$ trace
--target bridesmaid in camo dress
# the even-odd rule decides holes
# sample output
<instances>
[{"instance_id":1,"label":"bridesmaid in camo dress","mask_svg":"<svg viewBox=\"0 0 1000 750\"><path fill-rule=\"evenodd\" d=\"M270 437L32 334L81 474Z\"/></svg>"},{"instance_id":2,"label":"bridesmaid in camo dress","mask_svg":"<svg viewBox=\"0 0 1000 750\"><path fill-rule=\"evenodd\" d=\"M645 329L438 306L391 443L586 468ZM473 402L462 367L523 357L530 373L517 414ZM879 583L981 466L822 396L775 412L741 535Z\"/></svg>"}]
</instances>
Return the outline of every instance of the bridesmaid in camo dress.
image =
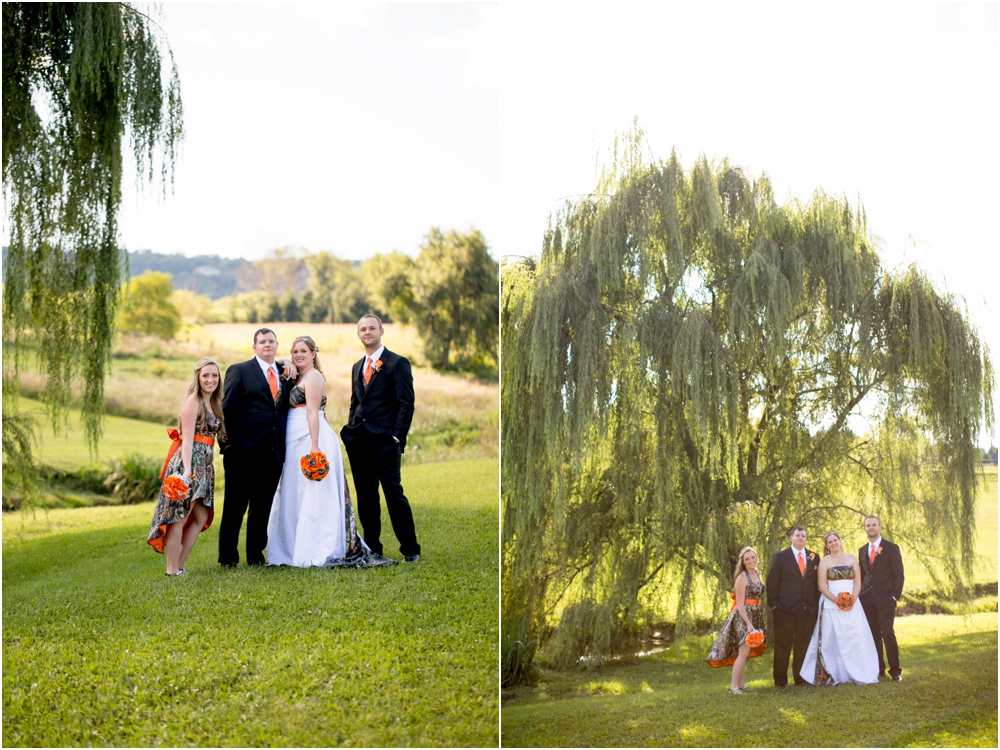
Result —
<instances>
[{"instance_id":1,"label":"bridesmaid in camo dress","mask_svg":"<svg viewBox=\"0 0 1000 750\"><path fill-rule=\"evenodd\" d=\"M178 425L181 431L167 430L174 441L168 453L161 479L177 473L189 481L192 490L180 501L167 500L161 487L147 542L157 551L166 554L166 576L186 575L184 564L200 533L211 525L214 515L214 444L216 436L225 437L222 407L222 391L219 365L212 358L203 358L196 363L186 399L181 409Z\"/></svg>"},{"instance_id":2,"label":"bridesmaid in camo dress","mask_svg":"<svg viewBox=\"0 0 1000 750\"><path fill-rule=\"evenodd\" d=\"M764 585L757 570L758 556L752 547L745 547L741 550L735 570L734 590L730 595L734 600L734 604L706 660L712 667L733 666L730 689L732 694L742 694L749 689L745 684L745 667L748 659L763 654L768 645L763 641L764 622L762 599ZM753 631L760 631L761 643L752 646L747 643L747 635Z\"/></svg>"}]
</instances>

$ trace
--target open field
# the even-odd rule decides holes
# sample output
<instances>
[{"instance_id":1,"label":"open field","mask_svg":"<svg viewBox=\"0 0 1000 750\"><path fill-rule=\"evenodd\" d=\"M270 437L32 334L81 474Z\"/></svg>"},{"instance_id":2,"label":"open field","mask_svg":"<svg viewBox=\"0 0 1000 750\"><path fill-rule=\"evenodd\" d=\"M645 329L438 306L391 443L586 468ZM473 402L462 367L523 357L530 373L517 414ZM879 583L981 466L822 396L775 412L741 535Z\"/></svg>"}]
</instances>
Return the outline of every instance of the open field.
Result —
<instances>
[{"instance_id":1,"label":"open field","mask_svg":"<svg viewBox=\"0 0 1000 750\"><path fill-rule=\"evenodd\" d=\"M503 694L501 742L505 747L683 747L997 747L997 615L993 612L968 616L924 615L896 619L904 679L902 683L882 682L877 685L843 685L830 688L794 687L779 691L771 685L771 653L749 661L746 681L754 690L742 697L728 694L730 670L709 668L703 661L711 645L711 636L695 637L629 665L609 665L594 670L547 674L537 688L520 687Z\"/></svg>"},{"instance_id":2,"label":"open field","mask_svg":"<svg viewBox=\"0 0 1000 750\"><path fill-rule=\"evenodd\" d=\"M155 338L122 339L115 348L113 366L105 385L107 413L167 425L173 425L191 379L192 365L203 356L213 356L223 367L253 357L252 338L258 324L214 324L187 328L176 342L163 342ZM403 465L459 458L497 456L498 447L498 386L496 380L482 380L471 376L441 373L418 365L414 369L415 412ZM328 389L328 419L337 429L346 422L349 411L351 366L363 353L354 325L284 323L271 325L279 339L279 356L286 356L296 335L311 335L317 343ZM420 342L411 328L387 325L383 342L392 350L419 361ZM23 395L36 398L43 388L39 376L25 369L20 378Z\"/></svg>"},{"instance_id":3,"label":"open field","mask_svg":"<svg viewBox=\"0 0 1000 750\"><path fill-rule=\"evenodd\" d=\"M495 459L474 459L405 467L403 476L423 550L419 563L375 570L221 569L216 563L219 515L190 554L187 578L164 578L164 559L144 543L154 504L9 513L3 522L3 745L8 746L337 746L497 746L498 736L497 657L497 471ZM385 516L386 553L398 557Z\"/></svg>"}]
</instances>

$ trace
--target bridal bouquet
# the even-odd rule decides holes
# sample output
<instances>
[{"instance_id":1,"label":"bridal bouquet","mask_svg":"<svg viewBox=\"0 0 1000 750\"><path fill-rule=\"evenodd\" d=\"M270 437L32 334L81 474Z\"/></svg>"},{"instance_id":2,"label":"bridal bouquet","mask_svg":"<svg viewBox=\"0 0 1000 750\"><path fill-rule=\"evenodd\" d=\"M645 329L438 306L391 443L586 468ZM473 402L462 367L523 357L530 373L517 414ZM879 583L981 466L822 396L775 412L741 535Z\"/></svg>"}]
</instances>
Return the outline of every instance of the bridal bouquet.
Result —
<instances>
[{"instance_id":1,"label":"bridal bouquet","mask_svg":"<svg viewBox=\"0 0 1000 750\"><path fill-rule=\"evenodd\" d=\"M165 498L170 502L179 502L185 499L190 491L190 482L179 474L174 474L167 477L164 481L162 490Z\"/></svg>"},{"instance_id":2,"label":"bridal bouquet","mask_svg":"<svg viewBox=\"0 0 1000 750\"><path fill-rule=\"evenodd\" d=\"M840 592L835 598L835 602L839 609L843 611L848 611L853 607L854 601L854 597L852 594L845 592Z\"/></svg>"},{"instance_id":3,"label":"bridal bouquet","mask_svg":"<svg viewBox=\"0 0 1000 750\"><path fill-rule=\"evenodd\" d=\"M329 463L325 454L319 451L313 451L300 459L300 465L303 473L306 478L313 481L320 481L328 475L330 471Z\"/></svg>"},{"instance_id":4,"label":"bridal bouquet","mask_svg":"<svg viewBox=\"0 0 1000 750\"><path fill-rule=\"evenodd\" d=\"M764 633L759 630L754 630L747 634L746 641L747 645L753 648L758 647L763 644L765 637Z\"/></svg>"}]
</instances>

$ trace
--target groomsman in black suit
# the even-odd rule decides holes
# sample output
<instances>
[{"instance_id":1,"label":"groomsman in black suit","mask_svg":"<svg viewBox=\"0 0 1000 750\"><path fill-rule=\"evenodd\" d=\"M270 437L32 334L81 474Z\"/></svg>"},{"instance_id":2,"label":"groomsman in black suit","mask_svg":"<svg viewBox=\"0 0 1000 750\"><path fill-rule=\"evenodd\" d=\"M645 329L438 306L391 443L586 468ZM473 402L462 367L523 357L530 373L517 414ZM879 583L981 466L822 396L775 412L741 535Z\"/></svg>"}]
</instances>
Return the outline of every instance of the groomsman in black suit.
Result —
<instances>
[{"instance_id":1,"label":"groomsman in black suit","mask_svg":"<svg viewBox=\"0 0 1000 750\"><path fill-rule=\"evenodd\" d=\"M903 564L899 547L881 536L881 523L877 516L870 516L865 519L864 527L869 543L860 548L858 557L862 573L862 584L859 597L867 618L878 653L880 677L885 674L885 662L888 661L891 680L902 682L898 646L894 632L894 621L897 602L901 596L904 582ZM883 643L885 652L883 660Z\"/></svg>"},{"instance_id":2,"label":"groomsman in black suit","mask_svg":"<svg viewBox=\"0 0 1000 750\"><path fill-rule=\"evenodd\" d=\"M245 362L234 364L227 369L224 382L223 409L228 441L221 444L226 481L225 498L219 536L219 563L226 567L234 567L239 564L238 539L245 513L247 518L246 557L248 565L264 565L268 523L272 502L282 471L285 453L285 439L290 387L282 381L283 367L275 361L278 341L272 329L262 328L255 332L253 346L255 357Z\"/></svg>"},{"instance_id":3,"label":"groomsman in black suit","mask_svg":"<svg viewBox=\"0 0 1000 750\"><path fill-rule=\"evenodd\" d=\"M381 321L376 315L365 315L358 321L358 336L365 348L365 356L352 367L352 391L348 424L342 428L341 436L348 454L357 495L357 507L365 541L374 553L382 554L379 488L381 484L393 530L400 544L400 550L406 562L417 562L421 548L416 537L412 511L402 489L400 467L414 410L414 393L411 367L407 359L386 349L380 341L384 332Z\"/></svg>"},{"instance_id":4,"label":"groomsman in black suit","mask_svg":"<svg viewBox=\"0 0 1000 750\"><path fill-rule=\"evenodd\" d=\"M776 553L771 561L766 580L766 593L774 624L775 636L773 667L773 679L777 687L786 687L789 656L794 651L792 666L793 679L796 685L808 684L801 677L800 672L815 623L818 610L819 592L817 581L818 555L805 548L807 533L804 527L795 525L789 535L790 547Z\"/></svg>"}]
</instances>

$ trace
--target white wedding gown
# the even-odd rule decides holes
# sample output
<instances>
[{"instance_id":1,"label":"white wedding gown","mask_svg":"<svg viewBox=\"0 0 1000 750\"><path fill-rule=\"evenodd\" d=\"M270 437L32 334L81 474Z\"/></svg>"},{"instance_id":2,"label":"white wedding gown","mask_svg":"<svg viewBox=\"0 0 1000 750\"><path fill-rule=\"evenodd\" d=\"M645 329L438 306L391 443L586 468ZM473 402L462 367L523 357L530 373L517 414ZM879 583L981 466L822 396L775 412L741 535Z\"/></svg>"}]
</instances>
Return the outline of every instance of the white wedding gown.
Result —
<instances>
[{"instance_id":1,"label":"white wedding gown","mask_svg":"<svg viewBox=\"0 0 1000 750\"><path fill-rule=\"evenodd\" d=\"M297 385L290 395L291 404L299 408L289 408L286 435L286 452L282 477L273 501L268 524L266 554L269 565L344 567L370 567L396 564L396 561L372 553L358 533L345 477L339 439L328 423L322 408L319 414L319 448L328 458L330 473L320 481L308 480L302 472L299 460L310 452L311 442L305 406L305 396Z\"/></svg>"},{"instance_id":2,"label":"white wedding gown","mask_svg":"<svg viewBox=\"0 0 1000 750\"><path fill-rule=\"evenodd\" d=\"M853 608L847 611L841 611L836 604L821 595L819 615L800 672L802 679L813 684L878 683L878 658L873 638L861 602L856 599ZM853 577L836 580L828 580L830 590L834 597L841 592L853 593L854 585ZM844 567L853 575L853 570L849 565L829 569L828 574L845 575Z\"/></svg>"}]
</instances>

